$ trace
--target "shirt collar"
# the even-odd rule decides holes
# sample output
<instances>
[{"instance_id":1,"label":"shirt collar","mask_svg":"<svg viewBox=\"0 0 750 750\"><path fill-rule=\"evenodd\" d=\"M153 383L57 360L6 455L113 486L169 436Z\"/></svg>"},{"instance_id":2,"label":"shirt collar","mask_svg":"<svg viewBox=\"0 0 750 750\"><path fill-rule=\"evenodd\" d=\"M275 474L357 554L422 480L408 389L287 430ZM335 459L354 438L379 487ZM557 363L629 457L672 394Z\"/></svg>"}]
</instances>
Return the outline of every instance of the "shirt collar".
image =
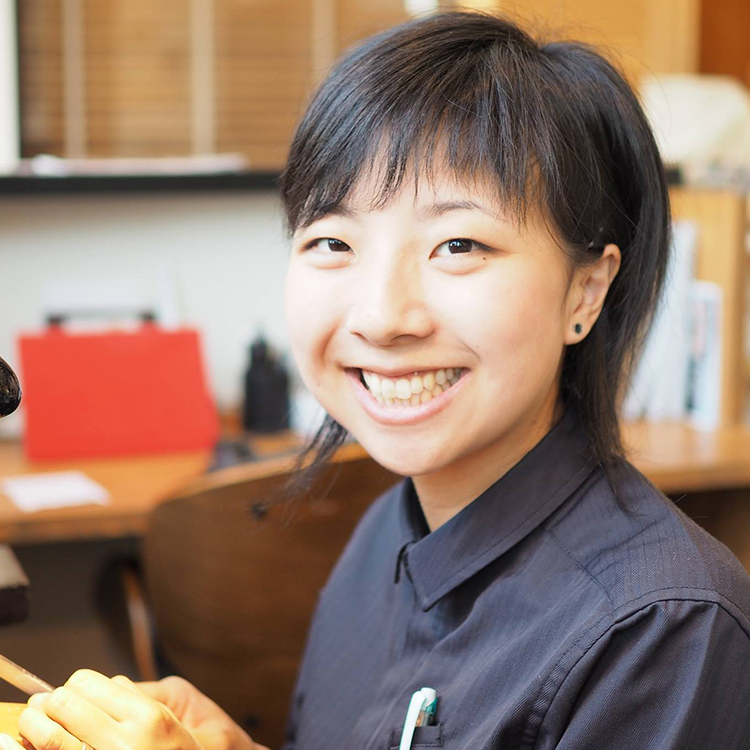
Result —
<instances>
[{"instance_id":1,"label":"shirt collar","mask_svg":"<svg viewBox=\"0 0 750 750\"><path fill-rule=\"evenodd\" d=\"M398 564L404 559L422 609L427 610L440 599L514 546L550 516L588 477L598 463L585 436L576 411L569 407L563 417L541 441L512 468L459 513L430 534L420 508L412 480L408 477L401 483L399 501L400 546Z\"/></svg>"}]
</instances>

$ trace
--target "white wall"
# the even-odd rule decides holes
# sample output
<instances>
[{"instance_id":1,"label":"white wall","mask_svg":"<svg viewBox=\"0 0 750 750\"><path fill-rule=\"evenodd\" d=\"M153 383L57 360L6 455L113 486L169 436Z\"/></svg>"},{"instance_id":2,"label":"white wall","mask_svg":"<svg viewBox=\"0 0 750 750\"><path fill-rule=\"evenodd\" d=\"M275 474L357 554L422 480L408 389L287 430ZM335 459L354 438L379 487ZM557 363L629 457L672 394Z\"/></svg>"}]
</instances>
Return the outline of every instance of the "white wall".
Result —
<instances>
[{"instance_id":1,"label":"white wall","mask_svg":"<svg viewBox=\"0 0 750 750\"><path fill-rule=\"evenodd\" d=\"M283 230L281 204L276 192L241 192L180 194L10 197L0 196L0 355L18 367L15 338L19 331L38 330L42 324L45 304L52 299L99 291L105 299L121 288L148 302L158 302L160 294L159 274L175 278L178 302L185 324L196 326L202 333L210 384L221 409L238 406L241 398L241 380L247 359L246 348L258 325L263 326L273 347L283 352L289 351L283 307L283 282L289 250ZM12 417L0 423L4 434L19 432L21 418Z\"/></svg>"},{"instance_id":2,"label":"white wall","mask_svg":"<svg viewBox=\"0 0 750 750\"><path fill-rule=\"evenodd\" d=\"M0 0L0 172L10 172L17 166L19 153L17 66L15 0Z\"/></svg>"}]
</instances>

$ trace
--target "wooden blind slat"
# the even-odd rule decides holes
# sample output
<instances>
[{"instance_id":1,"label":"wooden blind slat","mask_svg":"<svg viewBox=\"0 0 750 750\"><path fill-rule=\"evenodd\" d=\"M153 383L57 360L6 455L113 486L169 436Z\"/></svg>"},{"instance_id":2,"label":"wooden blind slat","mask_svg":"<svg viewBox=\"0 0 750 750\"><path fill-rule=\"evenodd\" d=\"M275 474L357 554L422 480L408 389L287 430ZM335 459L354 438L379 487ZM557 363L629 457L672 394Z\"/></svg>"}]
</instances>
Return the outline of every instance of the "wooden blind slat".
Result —
<instances>
[{"instance_id":1,"label":"wooden blind slat","mask_svg":"<svg viewBox=\"0 0 750 750\"><path fill-rule=\"evenodd\" d=\"M125 2L82 1L84 24L86 151L93 156L146 156L191 153L190 0L129 0ZM215 127L216 148L220 151L241 151L257 168L277 168L282 165L291 135L314 84L313 70L312 3L319 0L212 0ZM64 154L64 118L62 96L65 84L61 40L62 0L24 0L19 5L23 154L28 156L44 152ZM406 18L399 0L364 1L324 0L334 4L336 33L334 51L369 33Z\"/></svg>"}]
</instances>

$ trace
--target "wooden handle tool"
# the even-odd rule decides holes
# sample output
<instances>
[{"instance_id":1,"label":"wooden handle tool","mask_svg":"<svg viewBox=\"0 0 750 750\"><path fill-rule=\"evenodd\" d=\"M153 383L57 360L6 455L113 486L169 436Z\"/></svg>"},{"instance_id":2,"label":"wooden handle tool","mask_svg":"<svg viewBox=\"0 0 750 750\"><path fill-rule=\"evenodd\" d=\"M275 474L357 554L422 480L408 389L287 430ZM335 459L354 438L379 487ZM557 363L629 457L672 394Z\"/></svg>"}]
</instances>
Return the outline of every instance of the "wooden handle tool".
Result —
<instances>
[{"instance_id":1,"label":"wooden handle tool","mask_svg":"<svg viewBox=\"0 0 750 750\"><path fill-rule=\"evenodd\" d=\"M0 655L0 678L29 695L42 692L51 692L54 688L46 682L32 673L26 670L4 656Z\"/></svg>"}]
</instances>

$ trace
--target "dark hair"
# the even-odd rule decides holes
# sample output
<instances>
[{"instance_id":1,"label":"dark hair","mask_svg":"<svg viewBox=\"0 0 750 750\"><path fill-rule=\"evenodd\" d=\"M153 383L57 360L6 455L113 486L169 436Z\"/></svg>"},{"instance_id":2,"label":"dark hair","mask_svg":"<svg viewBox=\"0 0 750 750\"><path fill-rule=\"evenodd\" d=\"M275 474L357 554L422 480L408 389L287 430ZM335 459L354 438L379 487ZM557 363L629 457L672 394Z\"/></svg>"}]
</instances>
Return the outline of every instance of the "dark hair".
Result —
<instances>
[{"instance_id":1,"label":"dark hair","mask_svg":"<svg viewBox=\"0 0 750 750\"><path fill-rule=\"evenodd\" d=\"M489 176L499 199L522 223L529 207L541 211L573 267L595 261L607 243L617 243L623 259L597 322L584 340L566 348L560 390L565 404L575 404L595 455L607 467L623 456L617 415L618 397L641 346L664 280L670 239L670 209L665 173L650 127L634 93L616 68L591 46L575 42L538 42L507 19L479 12L447 12L410 21L366 40L339 61L313 98L296 131L282 178L282 196L290 235L340 205L381 154L386 159L375 174L380 181L375 203L382 205L398 190L411 164L415 179L432 173L436 158L464 181L478 173ZM306 473L309 481L347 437L347 431L329 416L300 456L297 470L314 454ZM297 488L307 482L299 475Z\"/></svg>"}]
</instances>

